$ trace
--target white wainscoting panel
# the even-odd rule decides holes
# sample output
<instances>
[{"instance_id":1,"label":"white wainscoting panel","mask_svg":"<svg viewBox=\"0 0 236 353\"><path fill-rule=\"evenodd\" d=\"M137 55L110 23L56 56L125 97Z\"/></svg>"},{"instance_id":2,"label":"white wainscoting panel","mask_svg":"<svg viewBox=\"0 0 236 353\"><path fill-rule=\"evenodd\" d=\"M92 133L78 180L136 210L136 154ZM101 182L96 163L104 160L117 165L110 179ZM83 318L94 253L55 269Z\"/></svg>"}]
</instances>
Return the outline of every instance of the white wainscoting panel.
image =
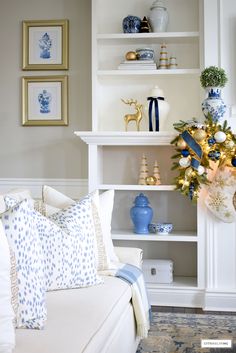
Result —
<instances>
[{"instance_id":1,"label":"white wainscoting panel","mask_svg":"<svg viewBox=\"0 0 236 353\"><path fill-rule=\"evenodd\" d=\"M31 192L33 198L42 198L42 186L47 185L52 187L68 196L72 198L77 199L87 194L88 190L88 183L87 179L52 179L18 178L0 178L0 193L2 194L8 192L8 191L16 188L25 189L29 189Z\"/></svg>"}]
</instances>

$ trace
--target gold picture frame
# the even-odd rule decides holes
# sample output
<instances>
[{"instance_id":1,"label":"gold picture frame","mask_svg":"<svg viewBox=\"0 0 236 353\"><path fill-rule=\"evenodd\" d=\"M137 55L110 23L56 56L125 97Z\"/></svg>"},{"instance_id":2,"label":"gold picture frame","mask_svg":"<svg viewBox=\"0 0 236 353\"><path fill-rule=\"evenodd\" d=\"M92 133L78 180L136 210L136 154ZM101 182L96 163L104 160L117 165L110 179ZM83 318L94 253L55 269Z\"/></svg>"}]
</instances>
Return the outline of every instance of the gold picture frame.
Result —
<instances>
[{"instance_id":1,"label":"gold picture frame","mask_svg":"<svg viewBox=\"0 0 236 353\"><path fill-rule=\"evenodd\" d=\"M69 21L65 19L59 20L41 20L23 21L22 30L23 36L22 40L23 47L22 70L67 70L69 66Z\"/></svg>"},{"instance_id":2,"label":"gold picture frame","mask_svg":"<svg viewBox=\"0 0 236 353\"><path fill-rule=\"evenodd\" d=\"M59 75L57 76L40 76L34 77L32 76L22 77L22 126L68 126L68 75Z\"/></svg>"}]
</instances>

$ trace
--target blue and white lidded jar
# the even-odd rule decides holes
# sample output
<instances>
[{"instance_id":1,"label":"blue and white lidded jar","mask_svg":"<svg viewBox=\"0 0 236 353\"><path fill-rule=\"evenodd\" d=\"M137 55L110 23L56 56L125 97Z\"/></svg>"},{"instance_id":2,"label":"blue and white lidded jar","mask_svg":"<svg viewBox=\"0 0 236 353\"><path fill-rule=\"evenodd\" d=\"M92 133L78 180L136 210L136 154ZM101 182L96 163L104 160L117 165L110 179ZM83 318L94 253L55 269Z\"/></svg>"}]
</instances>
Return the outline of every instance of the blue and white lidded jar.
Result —
<instances>
[{"instance_id":1,"label":"blue and white lidded jar","mask_svg":"<svg viewBox=\"0 0 236 353\"><path fill-rule=\"evenodd\" d=\"M148 226L151 222L153 216L153 212L152 207L148 206L149 202L148 198L142 193L141 193L135 198L134 205L130 210L130 215L134 225L134 233L141 234L148 234L149 232Z\"/></svg>"},{"instance_id":2,"label":"blue and white lidded jar","mask_svg":"<svg viewBox=\"0 0 236 353\"><path fill-rule=\"evenodd\" d=\"M128 16L124 18L122 24L124 34L125 33L138 33L140 32L141 24L141 18L137 17L139 16L128 15Z\"/></svg>"}]
</instances>

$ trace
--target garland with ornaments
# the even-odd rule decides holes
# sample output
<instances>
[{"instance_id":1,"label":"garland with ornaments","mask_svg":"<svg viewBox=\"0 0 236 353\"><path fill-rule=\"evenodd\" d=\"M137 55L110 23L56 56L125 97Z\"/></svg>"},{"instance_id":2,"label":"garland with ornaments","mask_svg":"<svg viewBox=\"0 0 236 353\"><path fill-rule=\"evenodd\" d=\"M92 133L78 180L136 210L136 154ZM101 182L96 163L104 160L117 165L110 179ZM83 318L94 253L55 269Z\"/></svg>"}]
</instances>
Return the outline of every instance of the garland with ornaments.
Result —
<instances>
[{"instance_id":1,"label":"garland with ornaments","mask_svg":"<svg viewBox=\"0 0 236 353\"><path fill-rule=\"evenodd\" d=\"M191 199L196 201L202 184L209 184L208 176L208 172L211 167L211 162L217 163L217 167L228 166L236 168L236 139L230 127L227 126L227 120L221 125L213 121L211 115L208 115L204 123L200 123L195 119L188 121L182 121L174 124L174 128L178 131L179 134L171 143L175 145L176 153L172 158L178 160L173 162L172 170L177 169L179 173L175 179L176 189Z\"/></svg>"}]
</instances>

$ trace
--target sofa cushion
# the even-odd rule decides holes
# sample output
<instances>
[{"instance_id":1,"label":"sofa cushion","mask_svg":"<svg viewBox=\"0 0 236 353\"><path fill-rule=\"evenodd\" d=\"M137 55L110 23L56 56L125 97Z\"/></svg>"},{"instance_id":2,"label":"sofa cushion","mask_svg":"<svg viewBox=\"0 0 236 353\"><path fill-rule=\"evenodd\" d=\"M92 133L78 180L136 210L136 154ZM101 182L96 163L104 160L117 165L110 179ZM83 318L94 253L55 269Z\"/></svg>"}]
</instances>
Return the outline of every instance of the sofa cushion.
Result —
<instances>
[{"instance_id":1,"label":"sofa cushion","mask_svg":"<svg viewBox=\"0 0 236 353\"><path fill-rule=\"evenodd\" d=\"M51 220L47 218L37 211L33 210L27 214L31 223L34 220L35 229L34 227L35 235L40 241L40 245L42 249L44 261L44 266L42 266L44 272L46 289L51 290L81 287L93 285L102 283L101 278L97 275L95 230L94 225L93 218L92 197L87 197L62 210L60 210L51 216ZM8 196L4 199L8 208L18 205L17 201ZM7 230L9 226L13 227L10 220ZM30 200L25 200L21 203L28 202ZM18 239L17 234L13 235ZM20 250L18 253L22 253Z\"/></svg>"},{"instance_id":2,"label":"sofa cushion","mask_svg":"<svg viewBox=\"0 0 236 353\"><path fill-rule=\"evenodd\" d=\"M0 195L0 214L4 212L8 209L8 207L5 202L5 197L9 197L13 200L15 200L15 203L18 203L23 200L26 199L30 200L31 206L33 209L33 204L34 202L31 196L30 190L26 189L17 188L9 190L7 193L5 193Z\"/></svg>"},{"instance_id":3,"label":"sofa cushion","mask_svg":"<svg viewBox=\"0 0 236 353\"><path fill-rule=\"evenodd\" d=\"M129 303L131 298L131 289L128 283L118 278L105 276L104 279L104 285L100 286L62 291L51 292L47 292L48 321L44 331L32 331L18 329L16 332L17 346L14 353L40 353L44 352L71 353L83 353L81 352L97 353L101 352L106 342L116 326L122 314Z\"/></svg>"},{"instance_id":4,"label":"sofa cushion","mask_svg":"<svg viewBox=\"0 0 236 353\"><path fill-rule=\"evenodd\" d=\"M48 219L41 215L38 228L42 230L40 237L42 242L46 260L47 289L50 290L68 288L83 287L103 283L97 273L97 266L95 252L95 230L94 226L91 199L87 198L55 213Z\"/></svg>"},{"instance_id":5,"label":"sofa cushion","mask_svg":"<svg viewBox=\"0 0 236 353\"><path fill-rule=\"evenodd\" d=\"M106 266L99 266L98 269L101 270L110 269L115 267L114 263L119 261L115 253L111 237L111 223L113 207L114 199L114 190L109 190L102 193L98 196L98 191L93 192L93 200L98 210L99 217L100 219L103 238L103 242L105 247L106 254L102 256L103 258L103 264L107 263ZM46 211L49 205L55 208L61 209L69 206L75 203L75 201L51 187L44 185L42 193L43 195L43 200L46 205ZM54 212L52 208L50 211ZM47 214L48 216L51 214Z\"/></svg>"}]
</instances>

